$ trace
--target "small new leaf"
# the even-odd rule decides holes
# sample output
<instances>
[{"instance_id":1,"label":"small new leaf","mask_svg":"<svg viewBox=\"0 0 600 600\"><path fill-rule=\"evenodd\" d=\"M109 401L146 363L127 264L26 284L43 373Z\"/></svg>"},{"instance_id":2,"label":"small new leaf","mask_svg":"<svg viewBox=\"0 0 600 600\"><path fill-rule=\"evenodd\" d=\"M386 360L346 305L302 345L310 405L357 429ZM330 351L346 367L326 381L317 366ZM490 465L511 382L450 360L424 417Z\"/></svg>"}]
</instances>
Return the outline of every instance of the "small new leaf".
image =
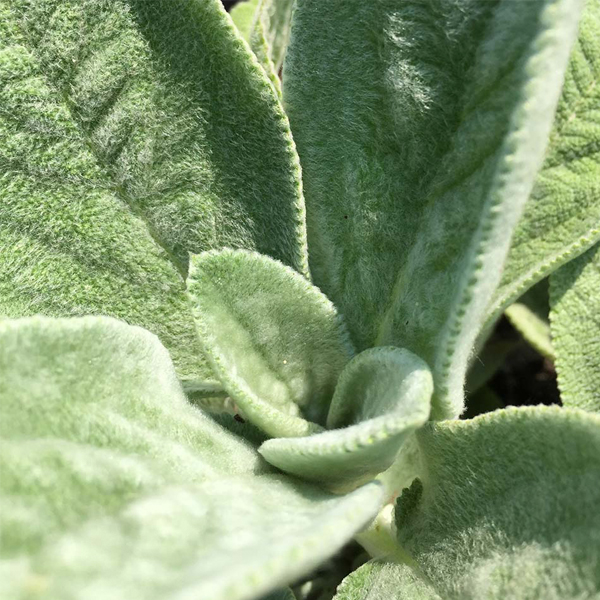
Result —
<instances>
[{"instance_id":1,"label":"small new leaf","mask_svg":"<svg viewBox=\"0 0 600 600\"><path fill-rule=\"evenodd\" d=\"M429 369L425 363L407 350L381 347L364 351L353 359L346 367L339 378L327 420L328 431L307 437L268 440L258 450L269 462L285 471L307 479L321 482L329 488L347 490L369 481L390 467L404 442L412 433L426 422L429 416L433 382Z\"/></svg>"},{"instance_id":2,"label":"small new leaf","mask_svg":"<svg viewBox=\"0 0 600 600\"><path fill-rule=\"evenodd\" d=\"M322 430L339 375L353 353L345 328L335 308L321 292L295 271L274 260L258 254L244 251L225 250L192 256L188 287L206 358L225 390L241 410L243 416L274 437L300 436Z\"/></svg>"}]
</instances>

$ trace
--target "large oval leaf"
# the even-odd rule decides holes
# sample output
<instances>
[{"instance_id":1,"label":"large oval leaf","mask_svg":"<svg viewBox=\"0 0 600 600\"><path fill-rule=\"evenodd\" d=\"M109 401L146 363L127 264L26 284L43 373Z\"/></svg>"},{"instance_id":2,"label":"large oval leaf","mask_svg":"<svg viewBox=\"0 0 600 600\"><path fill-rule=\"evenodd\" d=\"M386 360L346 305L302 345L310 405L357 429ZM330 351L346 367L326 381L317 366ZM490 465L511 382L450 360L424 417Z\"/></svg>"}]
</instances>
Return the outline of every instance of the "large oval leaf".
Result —
<instances>
[{"instance_id":1,"label":"large oval leaf","mask_svg":"<svg viewBox=\"0 0 600 600\"><path fill-rule=\"evenodd\" d=\"M110 319L89 317L71 320L29 319L0 323L0 511L0 595L8 600L39 597L48 600L90 600L100 598L161 600L172 599L249 600L294 581L328 558L376 514L382 497L378 485L368 485L345 497L336 497L276 475L251 446L225 430L186 402L166 350L151 333Z\"/></svg>"},{"instance_id":2,"label":"large oval leaf","mask_svg":"<svg viewBox=\"0 0 600 600\"><path fill-rule=\"evenodd\" d=\"M463 384L469 356L500 275L512 233L542 161L582 3L564 0L530 2L462 0L382 0L375 4L357 0L340 3L297 0L284 74L284 100L302 163L307 202L311 268L316 282L346 316L353 339L359 350L372 345L394 345L410 349L431 365L435 379L434 418L456 417L463 409Z\"/></svg>"},{"instance_id":3,"label":"large oval leaf","mask_svg":"<svg viewBox=\"0 0 600 600\"><path fill-rule=\"evenodd\" d=\"M583 411L553 407L529 407L496 411L471 420L427 425L417 433L424 463L420 480L402 495L397 504L396 522L400 544L412 558L428 583L445 599L575 600L597 597L600 592L600 511L600 418Z\"/></svg>"},{"instance_id":4,"label":"large oval leaf","mask_svg":"<svg viewBox=\"0 0 600 600\"><path fill-rule=\"evenodd\" d=\"M172 352L182 376L211 376L200 363L198 344L183 287L188 253L225 245L255 249L271 254L304 274L308 273L299 165L286 119L276 94L252 53L240 38L218 0L34 0L0 0L0 74L0 313L11 317L41 313L53 316L100 314L115 316L155 331Z\"/></svg>"},{"instance_id":5,"label":"large oval leaf","mask_svg":"<svg viewBox=\"0 0 600 600\"><path fill-rule=\"evenodd\" d=\"M129 209L90 149L87 138L74 118L69 105L57 91L42 62L20 25L21 3L2 0L0 4L0 185L0 317L17 317L40 313L56 316L99 314L115 316L152 330L170 350L182 376L206 376L207 371L200 361L201 352L181 276L171 261L168 253L156 243L142 218Z\"/></svg>"},{"instance_id":6,"label":"large oval leaf","mask_svg":"<svg viewBox=\"0 0 600 600\"><path fill-rule=\"evenodd\" d=\"M298 162L285 115L269 82L218 0L10 0L11 10L24 36L28 50L37 58L44 76L72 116L97 162L103 167L107 184L136 212L142 214L156 237L183 263L189 253L223 246L256 249L306 273L306 248L304 238L304 213Z\"/></svg>"}]
</instances>

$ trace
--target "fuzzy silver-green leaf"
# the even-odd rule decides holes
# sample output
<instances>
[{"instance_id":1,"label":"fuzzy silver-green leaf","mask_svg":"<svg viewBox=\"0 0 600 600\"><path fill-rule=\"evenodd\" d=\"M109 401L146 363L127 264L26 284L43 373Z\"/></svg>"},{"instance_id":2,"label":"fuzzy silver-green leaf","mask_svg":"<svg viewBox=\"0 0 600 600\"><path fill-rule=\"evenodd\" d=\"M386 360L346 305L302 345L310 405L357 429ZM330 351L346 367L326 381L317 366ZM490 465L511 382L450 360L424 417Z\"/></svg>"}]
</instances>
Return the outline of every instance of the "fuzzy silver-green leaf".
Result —
<instances>
[{"instance_id":1,"label":"fuzzy silver-green leaf","mask_svg":"<svg viewBox=\"0 0 600 600\"><path fill-rule=\"evenodd\" d=\"M550 275L551 305L551 324L553 344L556 349L556 369L562 404L600 413L600 243L596 245L584 254L571 261Z\"/></svg>"},{"instance_id":2,"label":"fuzzy silver-green leaf","mask_svg":"<svg viewBox=\"0 0 600 600\"><path fill-rule=\"evenodd\" d=\"M242 251L223 250L192 256L188 287L206 358L225 390L241 410L243 415L270 435L280 437L304 435L322 430L339 374L354 353L338 311L325 296L295 271L274 260L259 254Z\"/></svg>"},{"instance_id":3,"label":"fuzzy silver-green leaf","mask_svg":"<svg viewBox=\"0 0 600 600\"><path fill-rule=\"evenodd\" d=\"M356 0L341 3L298 0L293 17L291 42L284 67L284 100L301 160L307 205L311 268L316 283L343 312L357 348L391 344L409 349L431 364L435 382L433 418L456 417L463 409L463 383L469 357L500 275L513 230L540 168L582 4L568 0L481 2L477 0L380 0L374 4Z\"/></svg>"},{"instance_id":4,"label":"fuzzy silver-green leaf","mask_svg":"<svg viewBox=\"0 0 600 600\"><path fill-rule=\"evenodd\" d=\"M543 169L538 177L533 191L515 231L500 285L488 309L488 321L494 321L505 307L516 299L529 287L594 244L600 237L600 84L600 0L587 0L580 24L578 37L572 51Z\"/></svg>"},{"instance_id":5,"label":"fuzzy silver-green leaf","mask_svg":"<svg viewBox=\"0 0 600 600\"><path fill-rule=\"evenodd\" d=\"M376 514L382 497L379 486L372 484L340 498L274 473L251 445L230 433L187 403L166 350L150 332L108 318L86 317L78 320L34 318L0 322L0 538L0 595L7 600L97 600L105 597L114 600L181 600L188 598L219 600L251 600L302 577L333 554Z\"/></svg>"},{"instance_id":6,"label":"fuzzy silver-green leaf","mask_svg":"<svg viewBox=\"0 0 600 600\"><path fill-rule=\"evenodd\" d=\"M399 542L427 581L444 600L505 600L579 600L600 595L600 511L600 417L579 410L540 406L501 410L466 421L449 421L425 426L417 434L424 466L419 479L397 500L396 519Z\"/></svg>"},{"instance_id":7,"label":"fuzzy silver-green leaf","mask_svg":"<svg viewBox=\"0 0 600 600\"><path fill-rule=\"evenodd\" d=\"M340 375L331 404L327 420L328 431L310 436L268 440L258 450L272 464L289 473L320 482L329 488L352 489L372 479L390 467L403 444L409 436L426 422L429 416L433 382L430 370L422 360L404 349L379 347L367 350L353 358Z\"/></svg>"}]
</instances>

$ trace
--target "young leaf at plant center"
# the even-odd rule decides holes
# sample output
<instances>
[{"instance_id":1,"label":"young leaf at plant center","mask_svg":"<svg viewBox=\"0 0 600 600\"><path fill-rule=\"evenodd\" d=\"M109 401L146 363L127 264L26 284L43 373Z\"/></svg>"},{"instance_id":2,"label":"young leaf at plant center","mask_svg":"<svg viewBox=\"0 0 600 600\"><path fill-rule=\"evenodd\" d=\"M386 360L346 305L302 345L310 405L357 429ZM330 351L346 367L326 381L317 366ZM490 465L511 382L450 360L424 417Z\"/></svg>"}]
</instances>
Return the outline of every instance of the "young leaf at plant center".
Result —
<instances>
[{"instance_id":1,"label":"young leaf at plant center","mask_svg":"<svg viewBox=\"0 0 600 600\"><path fill-rule=\"evenodd\" d=\"M249 0L237 4L231 11L231 16L243 36L249 43L258 60L273 84L277 92L281 94L281 87L279 74L289 39L293 0Z\"/></svg>"},{"instance_id":2,"label":"young leaf at plant center","mask_svg":"<svg viewBox=\"0 0 600 600\"><path fill-rule=\"evenodd\" d=\"M48 600L108 598L112 600L204 598L214 600L251 600L287 584L310 571L335 552L378 511L382 494L374 483L340 498L274 474L252 447L229 433L186 402L166 350L151 333L107 318L88 317L81 319L25 319L0 323L0 436L1 440L0 519L0 595L7 600L38 597Z\"/></svg>"},{"instance_id":3,"label":"young leaf at plant center","mask_svg":"<svg viewBox=\"0 0 600 600\"><path fill-rule=\"evenodd\" d=\"M433 382L429 367L420 359L405 349L380 347L367 350L353 358L341 374L333 397L327 420L328 431L307 437L283 438L268 440L258 450L272 464L289 473L311 480L319 481L329 489L348 491L372 479L391 466L403 443L412 433L426 422L429 416Z\"/></svg>"},{"instance_id":4,"label":"young leaf at plant center","mask_svg":"<svg viewBox=\"0 0 600 600\"><path fill-rule=\"evenodd\" d=\"M281 94L281 85L279 75L289 40L292 11L294 0L261 0L257 10L255 23L251 35L251 47L268 74L276 90Z\"/></svg>"},{"instance_id":5,"label":"young leaf at plant center","mask_svg":"<svg viewBox=\"0 0 600 600\"><path fill-rule=\"evenodd\" d=\"M516 228L500 284L488 309L488 322L493 322L505 307L515 300L529 287L563 264L592 246L600 237L600 84L600 0L587 0L580 24L577 42L573 48L544 165L522 216Z\"/></svg>"},{"instance_id":6,"label":"young leaf at plant center","mask_svg":"<svg viewBox=\"0 0 600 600\"><path fill-rule=\"evenodd\" d=\"M294 3L293 0L262 0L263 6L260 17L262 24L262 34L267 45L268 51L268 55L274 67L275 72L278 73L282 67L289 41L292 12Z\"/></svg>"},{"instance_id":7,"label":"young leaf at plant center","mask_svg":"<svg viewBox=\"0 0 600 600\"><path fill-rule=\"evenodd\" d=\"M362 600L368 598L368 600L441 600L437 593L407 565L381 560L375 560L367 563L346 577L337 590L334 600Z\"/></svg>"},{"instance_id":8,"label":"young leaf at plant center","mask_svg":"<svg viewBox=\"0 0 600 600\"><path fill-rule=\"evenodd\" d=\"M86 138L64 99L56 90L38 53L20 27L18 2L0 2L0 317L18 317L41 313L53 316L73 316L85 314L111 315L147 328L157 334L172 354L180 375L184 377L206 377L210 375L201 359L201 352L183 280L164 249L156 243L141 217L129 209L90 149Z\"/></svg>"},{"instance_id":9,"label":"young leaf at plant center","mask_svg":"<svg viewBox=\"0 0 600 600\"><path fill-rule=\"evenodd\" d=\"M600 413L600 242L584 254L566 264L550 276L551 304L551 324L553 340L557 355L556 362L557 378L563 404Z\"/></svg>"},{"instance_id":10,"label":"young leaf at plant center","mask_svg":"<svg viewBox=\"0 0 600 600\"><path fill-rule=\"evenodd\" d=\"M259 254L242 251L223 250L193 256L191 260L189 290L206 358L225 390L241 410L243 416L274 437L300 436L322 430L339 374L353 355L353 350L340 317L335 308L321 292L293 270L274 260Z\"/></svg>"},{"instance_id":11,"label":"young leaf at plant center","mask_svg":"<svg viewBox=\"0 0 600 600\"><path fill-rule=\"evenodd\" d=\"M548 279L544 279L530 289L514 303L505 310L505 314L511 323L534 349L550 360L554 361L554 350L552 346L550 328L548 318L549 312Z\"/></svg>"},{"instance_id":12,"label":"young leaf at plant center","mask_svg":"<svg viewBox=\"0 0 600 600\"><path fill-rule=\"evenodd\" d=\"M242 37L250 44L252 29L255 19L256 11L259 4L259 0L244 0L237 2L229 12L230 16Z\"/></svg>"},{"instance_id":13,"label":"young leaf at plant center","mask_svg":"<svg viewBox=\"0 0 600 600\"><path fill-rule=\"evenodd\" d=\"M600 506L600 417L579 410L540 406L501 410L466 421L452 421L427 425L416 433L424 463L420 481L416 480L397 502L396 521L400 545L412 558L425 579L443 599L536 600L540 598L568 600L597 597L600 592Z\"/></svg>"},{"instance_id":14,"label":"young leaf at plant center","mask_svg":"<svg viewBox=\"0 0 600 600\"><path fill-rule=\"evenodd\" d=\"M381 0L376 6L357 0L339 3L298 0L293 18L293 32L284 70L284 100L301 160L307 205L311 268L316 283L343 312L356 348L390 344L412 350L432 367L435 384L432 418L456 417L462 410L464 377L470 354L500 273L514 227L540 167L582 5L571 0L544 0L536 2Z\"/></svg>"},{"instance_id":15,"label":"young leaf at plant center","mask_svg":"<svg viewBox=\"0 0 600 600\"><path fill-rule=\"evenodd\" d=\"M277 96L261 68L236 31L220 0L9 0L7 10L22 34L23 51L35 58L52 97L63 106L103 174L102 184L145 220L157 241L169 251L184 274L189 253L224 247L241 247L266 253L308 275L303 204L298 160L285 116Z\"/></svg>"}]
</instances>

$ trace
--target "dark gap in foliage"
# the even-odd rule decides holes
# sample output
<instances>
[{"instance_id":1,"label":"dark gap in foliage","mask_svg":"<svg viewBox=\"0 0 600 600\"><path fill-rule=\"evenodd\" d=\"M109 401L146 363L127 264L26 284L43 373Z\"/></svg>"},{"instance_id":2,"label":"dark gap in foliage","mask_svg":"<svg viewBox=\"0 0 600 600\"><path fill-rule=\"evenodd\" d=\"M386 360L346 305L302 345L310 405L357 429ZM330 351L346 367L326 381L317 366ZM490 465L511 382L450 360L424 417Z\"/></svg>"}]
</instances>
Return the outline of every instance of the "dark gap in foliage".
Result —
<instances>
[{"instance_id":1,"label":"dark gap in foliage","mask_svg":"<svg viewBox=\"0 0 600 600\"><path fill-rule=\"evenodd\" d=\"M227 11L231 10L231 9L234 5L238 3L239 0L222 0L222 2L224 6Z\"/></svg>"},{"instance_id":2,"label":"dark gap in foliage","mask_svg":"<svg viewBox=\"0 0 600 600\"><path fill-rule=\"evenodd\" d=\"M310 583L310 588L306 593L305 600L327 600L334 597L337 588L345 577L367 562L370 558L364 549L357 543L353 541L345 546L335 555L328 561L307 576L296 582L291 586L293 590L298 590Z\"/></svg>"},{"instance_id":3,"label":"dark gap in foliage","mask_svg":"<svg viewBox=\"0 0 600 600\"><path fill-rule=\"evenodd\" d=\"M490 380L490 387L496 392L506 405L518 406L543 404L548 405L556 404L561 405L555 369L552 361L544 357L523 341L516 349L509 354L504 364Z\"/></svg>"},{"instance_id":4,"label":"dark gap in foliage","mask_svg":"<svg viewBox=\"0 0 600 600\"><path fill-rule=\"evenodd\" d=\"M495 347L499 351L512 346L497 369L481 387L472 393L467 393L467 408L462 418L472 418L478 415L508 406L545 405L561 405L554 363L540 354L526 342L505 316L498 321L493 333L480 356L487 352L493 354Z\"/></svg>"}]
</instances>

